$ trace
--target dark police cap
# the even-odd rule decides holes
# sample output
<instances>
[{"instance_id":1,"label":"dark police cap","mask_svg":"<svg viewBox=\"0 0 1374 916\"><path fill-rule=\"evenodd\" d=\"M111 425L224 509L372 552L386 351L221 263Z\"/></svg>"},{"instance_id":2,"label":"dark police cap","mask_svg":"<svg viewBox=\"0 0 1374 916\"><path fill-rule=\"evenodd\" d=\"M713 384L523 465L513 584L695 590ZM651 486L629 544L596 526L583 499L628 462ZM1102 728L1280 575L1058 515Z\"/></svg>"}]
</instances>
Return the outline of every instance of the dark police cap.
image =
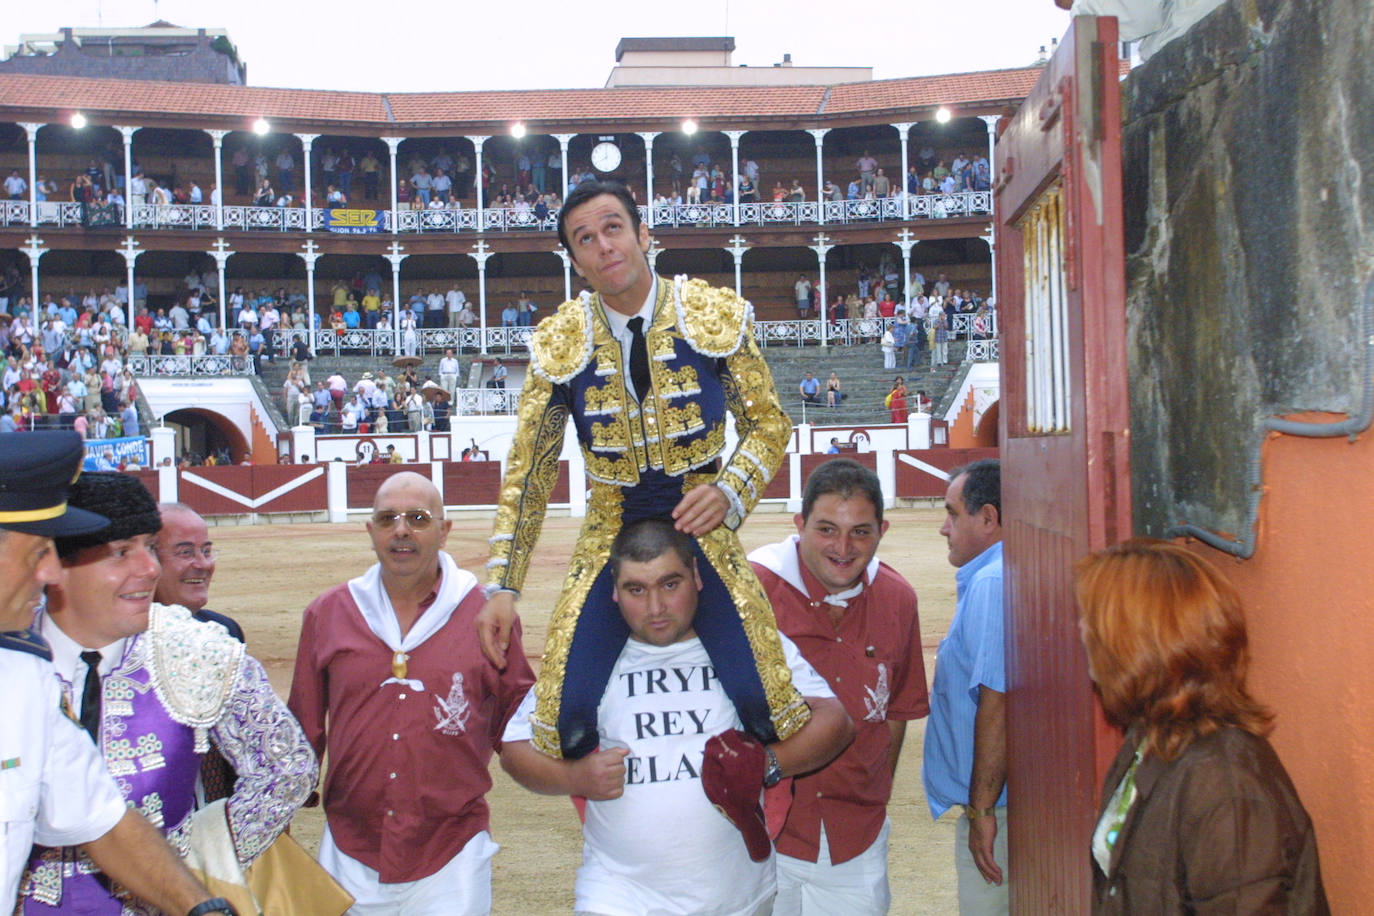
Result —
<instances>
[{"instance_id":1,"label":"dark police cap","mask_svg":"<svg viewBox=\"0 0 1374 916\"><path fill-rule=\"evenodd\" d=\"M0 436L0 529L47 537L87 534L108 527L109 519L104 516L68 505L68 490L79 474L84 455L83 440L78 433L69 431L10 432Z\"/></svg>"},{"instance_id":2,"label":"dark police cap","mask_svg":"<svg viewBox=\"0 0 1374 916\"><path fill-rule=\"evenodd\" d=\"M157 502L137 478L118 472L89 472L81 476L72 486L69 493L70 505L110 518L109 526L95 532L56 537L56 546L60 557L69 557L82 549L147 534L152 535L160 531L162 524Z\"/></svg>"}]
</instances>

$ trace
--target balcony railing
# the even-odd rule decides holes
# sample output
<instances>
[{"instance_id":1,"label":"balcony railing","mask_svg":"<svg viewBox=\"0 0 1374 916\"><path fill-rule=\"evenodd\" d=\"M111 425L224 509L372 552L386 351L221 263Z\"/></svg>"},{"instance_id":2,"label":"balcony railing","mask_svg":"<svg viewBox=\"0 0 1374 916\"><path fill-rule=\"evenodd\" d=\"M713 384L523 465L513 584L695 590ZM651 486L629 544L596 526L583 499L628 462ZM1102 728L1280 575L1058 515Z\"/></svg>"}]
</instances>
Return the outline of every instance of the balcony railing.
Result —
<instances>
[{"instance_id":1,"label":"balcony railing","mask_svg":"<svg viewBox=\"0 0 1374 916\"><path fill-rule=\"evenodd\" d=\"M399 234L555 231L557 210L542 219L530 208L383 210L377 232ZM739 203L739 226L765 227L819 225L822 213L827 224L860 224L903 220L901 197L861 200ZM203 204L134 205L131 226L136 230L216 230L216 206ZM991 191L968 191L908 197L908 221L990 215L992 208ZM225 229L249 231L306 231L306 210L300 207L224 206L223 223ZM721 202L679 205L655 204L652 208L655 228L735 227L735 205ZM38 225L67 228L93 225L88 214L79 203L46 201L37 203ZM28 201L4 201L0 203L0 227L21 227L30 225ZM123 227L123 207L99 208L101 226ZM312 224L314 231L325 233L326 210L314 207ZM641 217L648 221L650 207L640 206Z\"/></svg>"},{"instance_id":2,"label":"balcony railing","mask_svg":"<svg viewBox=\"0 0 1374 916\"><path fill-rule=\"evenodd\" d=\"M414 332L413 339L407 339L403 331L401 347L397 348L395 330L355 329L338 332L326 329L311 331L278 328L273 331L273 345L277 353L286 353L297 337L305 337L316 355L364 354L389 357L440 353L451 348L457 352L501 355L528 350L529 340L534 328L486 328L485 346L480 328L425 328ZM755 322L754 338L760 347L794 346L799 347L818 344L821 338L821 318L801 320ZM827 322L826 341L834 345L847 346L877 341L896 320L880 319L844 319ZM950 339L971 339L971 345L997 336L995 312L981 318L974 314L961 313L954 316L950 332ZM983 359L996 359L995 349L992 356Z\"/></svg>"},{"instance_id":3,"label":"balcony railing","mask_svg":"<svg viewBox=\"0 0 1374 916\"><path fill-rule=\"evenodd\" d=\"M253 361L250 357L225 355L179 356L129 356L125 366L136 376L177 376L186 375L209 376L238 376L255 374Z\"/></svg>"}]
</instances>

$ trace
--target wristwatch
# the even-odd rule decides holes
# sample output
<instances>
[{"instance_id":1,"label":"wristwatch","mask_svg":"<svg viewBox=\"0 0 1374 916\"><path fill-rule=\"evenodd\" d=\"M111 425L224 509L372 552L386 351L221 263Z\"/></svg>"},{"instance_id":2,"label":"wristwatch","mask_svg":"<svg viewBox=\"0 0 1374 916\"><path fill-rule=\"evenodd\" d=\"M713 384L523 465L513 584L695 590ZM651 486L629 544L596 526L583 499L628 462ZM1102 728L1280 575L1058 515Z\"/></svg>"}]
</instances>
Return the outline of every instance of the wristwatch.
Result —
<instances>
[{"instance_id":1,"label":"wristwatch","mask_svg":"<svg viewBox=\"0 0 1374 916\"><path fill-rule=\"evenodd\" d=\"M982 817L994 815L996 808L992 806L985 809L978 809L970 805L962 805L964 813L968 820L972 821Z\"/></svg>"},{"instance_id":2,"label":"wristwatch","mask_svg":"<svg viewBox=\"0 0 1374 916\"><path fill-rule=\"evenodd\" d=\"M771 746L764 746L766 757L766 767L763 782L764 788L770 788L774 786L782 779L783 775L781 767Z\"/></svg>"},{"instance_id":3,"label":"wristwatch","mask_svg":"<svg viewBox=\"0 0 1374 916\"><path fill-rule=\"evenodd\" d=\"M202 902L191 909L185 916L206 916L213 913L228 914L232 916L238 916L237 911L228 900L222 897L215 897Z\"/></svg>"}]
</instances>

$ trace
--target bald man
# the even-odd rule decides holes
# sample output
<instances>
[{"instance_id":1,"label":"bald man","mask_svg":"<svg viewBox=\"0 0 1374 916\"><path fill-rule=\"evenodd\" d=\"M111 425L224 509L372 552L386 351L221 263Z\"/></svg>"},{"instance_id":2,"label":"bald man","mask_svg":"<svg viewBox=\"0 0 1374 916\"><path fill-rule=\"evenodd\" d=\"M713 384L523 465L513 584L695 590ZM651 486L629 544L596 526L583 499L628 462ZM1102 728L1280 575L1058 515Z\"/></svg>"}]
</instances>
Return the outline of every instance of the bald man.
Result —
<instances>
[{"instance_id":1,"label":"bald man","mask_svg":"<svg viewBox=\"0 0 1374 916\"><path fill-rule=\"evenodd\" d=\"M320 863L355 897L354 916L487 914L491 907L491 858L498 849L488 833L489 811L483 796L492 787L487 767L507 721L533 682L533 673L518 642L503 672L484 659L474 637L475 619L485 600L475 576L459 568L444 548L451 528L434 485L424 476L401 471L380 486L367 528L378 562L363 575L324 593L306 609L289 703L318 754L328 748L329 763L323 799L328 824L320 847Z\"/></svg>"},{"instance_id":2,"label":"bald man","mask_svg":"<svg viewBox=\"0 0 1374 916\"><path fill-rule=\"evenodd\" d=\"M243 630L233 618L207 609L209 587L215 571L217 552L210 538L207 524L195 510L182 503L165 502L158 505L163 527L156 534L157 554L162 570L154 591L154 601L166 605L180 605L188 609L196 620L220 624L238 643L246 642ZM201 804L232 796L237 775L224 757L212 746L202 759L198 796Z\"/></svg>"},{"instance_id":3,"label":"bald man","mask_svg":"<svg viewBox=\"0 0 1374 916\"><path fill-rule=\"evenodd\" d=\"M206 609L209 599L208 591L215 571L217 551L210 538L207 523L195 510L182 503L159 503L162 527L157 536L157 548L162 570L154 596L158 603L185 606L197 620L218 623L240 642L245 642L243 630L233 618Z\"/></svg>"}]
</instances>

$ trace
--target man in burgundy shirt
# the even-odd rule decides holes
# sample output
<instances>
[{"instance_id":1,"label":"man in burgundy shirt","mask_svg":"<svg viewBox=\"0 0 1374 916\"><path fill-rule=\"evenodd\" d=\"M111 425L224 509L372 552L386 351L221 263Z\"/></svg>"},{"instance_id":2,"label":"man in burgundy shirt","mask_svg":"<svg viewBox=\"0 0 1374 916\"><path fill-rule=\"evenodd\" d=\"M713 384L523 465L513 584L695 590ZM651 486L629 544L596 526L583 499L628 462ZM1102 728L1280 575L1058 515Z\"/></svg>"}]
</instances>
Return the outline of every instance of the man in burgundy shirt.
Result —
<instances>
[{"instance_id":1,"label":"man in burgundy shirt","mask_svg":"<svg viewBox=\"0 0 1374 916\"><path fill-rule=\"evenodd\" d=\"M505 724L533 682L533 672L518 644L503 672L485 660L473 635L475 617L485 600L474 575L459 568L443 549L450 527L434 485L421 475L403 471L380 486L367 527L378 561L366 574L321 594L305 611L289 703L317 753L329 750L323 801L328 824L320 847L320 862L358 901L349 913L364 916L404 913L408 916L486 914L491 909L490 860L498 848L488 833L489 810L483 796L492 787L487 767Z\"/></svg>"},{"instance_id":2,"label":"man in burgundy shirt","mask_svg":"<svg viewBox=\"0 0 1374 916\"><path fill-rule=\"evenodd\" d=\"M778 893L772 913L843 916L887 914L891 899L887 874L889 823L886 812L907 721L925 716L929 710L915 592L902 576L874 556L889 523L882 520L883 497L876 474L851 459L832 459L815 470L806 484L801 513L794 518L799 534L752 552L749 558L771 602L781 631L793 640L805 659L825 678L855 723L855 741L825 768L795 780L792 805L778 840Z\"/></svg>"}]
</instances>

